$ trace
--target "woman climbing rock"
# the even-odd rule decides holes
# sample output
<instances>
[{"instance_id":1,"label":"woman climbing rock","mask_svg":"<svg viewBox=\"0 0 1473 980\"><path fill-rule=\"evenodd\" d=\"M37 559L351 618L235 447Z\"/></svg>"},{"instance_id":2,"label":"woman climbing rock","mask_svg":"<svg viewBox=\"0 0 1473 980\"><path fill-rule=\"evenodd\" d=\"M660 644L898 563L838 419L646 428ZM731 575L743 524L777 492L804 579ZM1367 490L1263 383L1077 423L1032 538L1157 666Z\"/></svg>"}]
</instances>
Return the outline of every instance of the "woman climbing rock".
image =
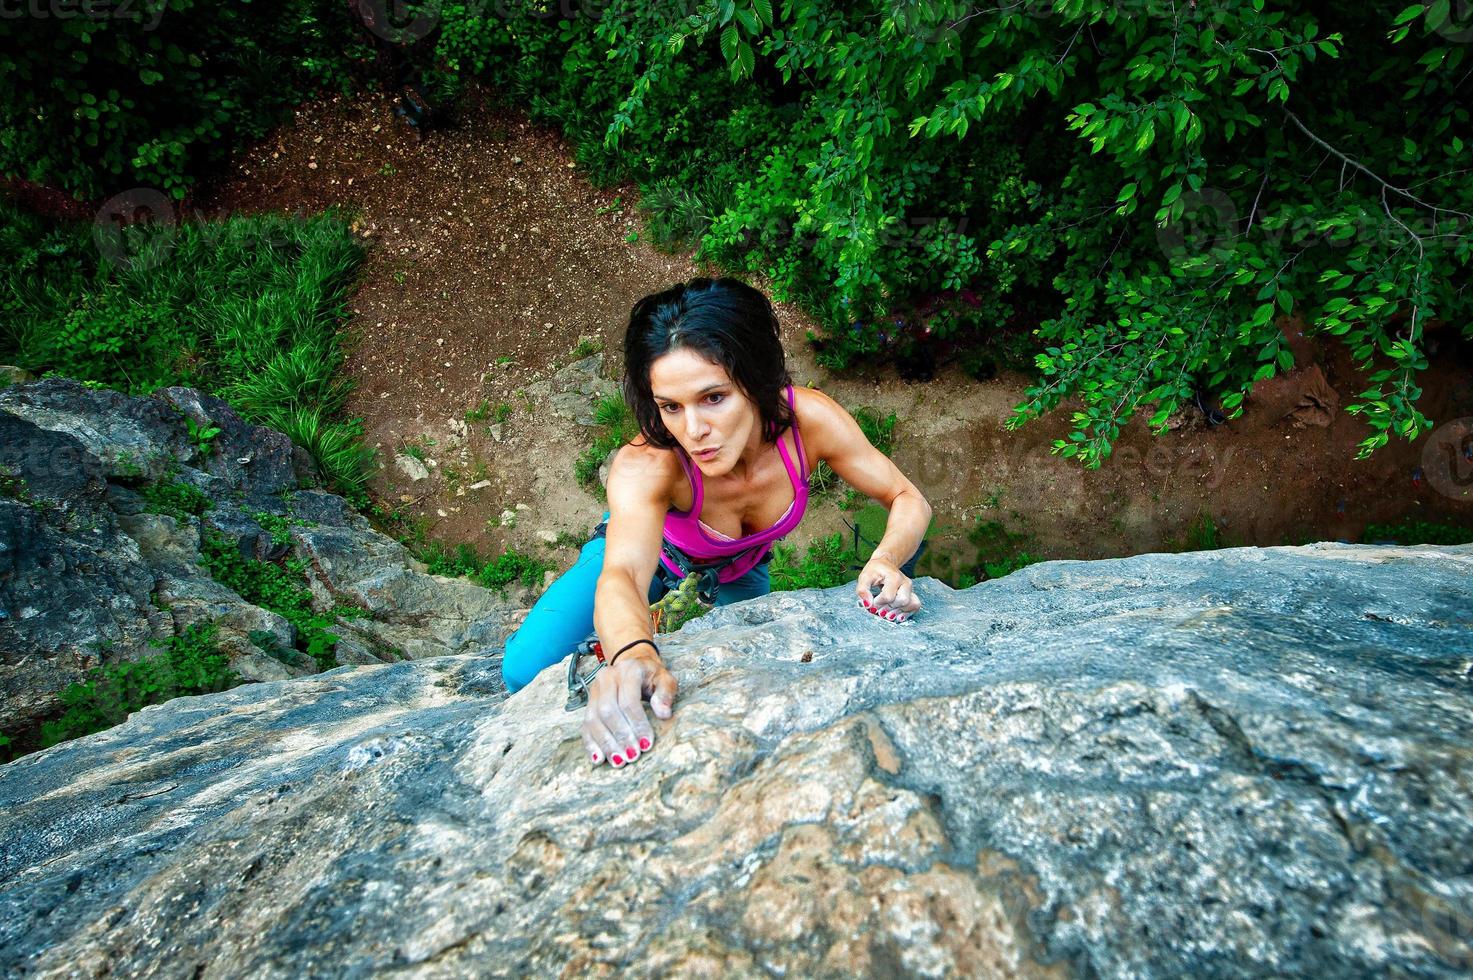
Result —
<instances>
[{"instance_id":1,"label":"woman climbing rock","mask_svg":"<svg viewBox=\"0 0 1473 980\"><path fill-rule=\"evenodd\" d=\"M854 488L887 506L886 531L855 582L859 605L888 620L903 621L921 607L910 577L932 514L930 504L889 458L872 446L848 411L819 390L793 387L785 363L777 320L767 296L739 280L698 278L641 299L632 309L624 343L624 395L640 425L641 435L616 453L607 480L608 511L573 567L550 585L506 644L502 669L508 690L516 691L545 668L566 659L592 630L598 636L605 663L589 685L583 736L591 763L623 767L651 749L655 736L642 704L646 698L657 718L670 718L677 691L676 680L660 658L650 606L693 572L702 575L702 596L721 605L769 593L767 566L772 544L798 526L807 505L809 473L822 460Z\"/></svg>"}]
</instances>

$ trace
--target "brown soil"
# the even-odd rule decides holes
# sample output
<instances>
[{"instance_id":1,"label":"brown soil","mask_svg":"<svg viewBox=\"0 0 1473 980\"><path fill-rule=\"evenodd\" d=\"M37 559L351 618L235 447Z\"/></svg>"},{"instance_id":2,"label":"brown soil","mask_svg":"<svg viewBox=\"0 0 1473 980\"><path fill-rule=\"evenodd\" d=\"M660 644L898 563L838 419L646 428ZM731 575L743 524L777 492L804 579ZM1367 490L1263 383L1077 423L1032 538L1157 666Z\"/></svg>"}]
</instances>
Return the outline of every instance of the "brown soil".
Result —
<instances>
[{"instance_id":1,"label":"brown soil","mask_svg":"<svg viewBox=\"0 0 1473 980\"><path fill-rule=\"evenodd\" d=\"M236 172L199 196L203 213L315 212L334 204L350 209L369 252L361 286L352 300L351 353L346 369L358 386L348 410L364 419L368 442L380 449L381 467L371 484L376 500L427 520L431 537L450 543L473 542L485 552L515 547L569 566L577 550L545 544L546 531L585 538L604 506L573 480L573 461L594 437L524 392L556 371L583 339L617 352L630 308L639 297L708 270L626 237L638 228L635 187L595 188L575 169L567 141L519 112L481 102L455 130L437 131L423 141L395 116L387 97L338 100L302 107L295 121L245 154ZM1030 536L1028 550L1050 557L1096 558L1171 549L1200 513L1213 518L1231 543L1269 545L1328 539L1359 540L1367 522L1412 517L1473 523L1473 482L1425 452L1429 436L1412 445L1394 442L1363 462L1352 459L1367 426L1338 409L1327 427L1282 419L1300 389L1301 371L1256 390L1241 418L1212 429L1196 409L1178 416L1173 432L1152 438L1141 417L1125 429L1106 465L1092 472L1048 452L1054 440L1067 435L1072 402L1014 432L1003 427L1029 380L1011 372L980 384L952 368L925 384L905 383L887 368L836 377L817 365L803 338L818 325L800 310L777 303L795 382L815 384L844 404L897 414L894 460L929 496L937 515L932 552L964 551L963 532L981 518ZM1440 424L1473 415L1473 387L1464 364L1446 352L1423 377L1422 409ZM1304 340L1289 326L1301 365L1320 363L1342 406L1367 386L1341 348ZM837 498L816 502L791 540L800 545L844 527ZM429 478L414 483L394 465L393 456L413 440L432 464ZM463 426L464 414L483 403L513 407L496 441L485 421ZM499 514L521 505L514 527L500 527ZM771 295L767 281L748 278Z\"/></svg>"}]
</instances>

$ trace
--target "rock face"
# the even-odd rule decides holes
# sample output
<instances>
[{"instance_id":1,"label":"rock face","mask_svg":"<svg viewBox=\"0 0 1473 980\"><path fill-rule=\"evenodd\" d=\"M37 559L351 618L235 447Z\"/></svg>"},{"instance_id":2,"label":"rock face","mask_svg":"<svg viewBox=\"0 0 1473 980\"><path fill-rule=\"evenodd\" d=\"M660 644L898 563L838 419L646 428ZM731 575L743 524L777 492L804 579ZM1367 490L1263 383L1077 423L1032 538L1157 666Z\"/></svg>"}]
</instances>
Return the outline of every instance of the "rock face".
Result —
<instances>
[{"instance_id":1,"label":"rock face","mask_svg":"<svg viewBox=\"0 0 1473 980\"><path fill-rule=\"evenodd\" d=\"M354 667L145 708L118 727L0 767L0 973L265 976L464 975L941 976L1463 976L1473 967L1473 548L1318 545L1040 564L960 592L922 578L923 614L899 627L859 611L849 588L773 595L718 609L672 636L664 648L682 691L652 750L626 769L590 768L556 666L507 700L494 661L469 657Z\"/></svg>"},{"instance_id":2,"label":"rock face","mask_svg":"<svg viewBox=\"0 0 1473 980\"><path fill-rule=\"evenodd\" d=\"M340 498L316 489L315 465L281 433L243 422L224 402L190 389L168 388L155 397L135 398L62 380L46 380L0 389L0 734L12 734L58 712L58 692L96 666L159 653L156 644L199 624L214 623L232 669L249 681L277 680L318 671L319 663L298 648L298 629L280 614L253 604L212 576L200 553L204 536L220 536L242 561L298 559L306 565L301 587L311 592L313 609L327 615L338 663L371 663L500 649L514 602L465 581L431 577L400 544L378 533ZM334 619L332 610L351 606L367 612L355 619ZM220 430L207 441L190 432L196 433Z\"/></svg>"}]
</instances>

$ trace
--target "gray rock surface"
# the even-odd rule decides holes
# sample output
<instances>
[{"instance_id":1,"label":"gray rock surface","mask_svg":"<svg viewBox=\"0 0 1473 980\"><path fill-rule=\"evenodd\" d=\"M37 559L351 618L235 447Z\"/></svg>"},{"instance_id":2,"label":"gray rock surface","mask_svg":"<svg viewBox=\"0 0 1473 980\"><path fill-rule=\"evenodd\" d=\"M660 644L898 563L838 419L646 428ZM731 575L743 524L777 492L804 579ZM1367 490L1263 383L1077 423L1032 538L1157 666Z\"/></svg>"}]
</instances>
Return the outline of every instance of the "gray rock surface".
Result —
<instances>
[{"instance_id":1,"label":"gray rock surface","mask_svg":"<svg viewBox=\"0 0 1473 980\"><path fill-rule=\"evenodd\" d=\"M63 380L44 380L0 388L0 734L15 735L62 710L57 694L96 666L155 655L161 643L195 625L213 622L232 669L249 681L271 681L318 671L318 662L298 648L297 629L279 614L257 607L212 576L200 557L205 534L221 534L246 559L281 562L294 556L307 564L305 580L321 613L346 604L364 608L370 615L333 623L344 663L381 662L500 649L510 611L527 604L522 593L503 597L466 581L432 577L400 544L378 533L342 499L320 490L312 461L283 434L242 421L223 401L190 389L171 388L144 399ZM148 496L162 485L193 487L213 504L201 513L165 513ZM191 421L197 432L218 429L205 452L189 432Z\"/></svg>"},{"instance_id":2,"label":"gray rock surface","mask_svg":"<svg viewBox=\"0 0 1473 980\"><path fill-rule=\"evenodd\" d=\"M204 976L752 976L1466 976L1473 967L1473 548L1320 545L1040 564L960 592L922 578L923 614L899 627L860 612L849 588L773 595L715 610L663 644L682 692L652 751L624 770L589 767L557 666L507 700L493 659L458 657L351 668L145 708L118 727L0 767L0 974Z\"/></svg>"},{"instance_id":3,"label":"gray rock surface","mask_svg":"<svg viewBox=\"0 0 1473 980\"><path fill-rule=\"evenodd\" d=\"M571 363L548 378L529 385L527 389L529 395L549 403L555 413L582 426L594 426L598 424L593 412L601 398L619 394L619 387L615 382L602 376L604 354L597 353Z\"/></svg>"}]
</instances>

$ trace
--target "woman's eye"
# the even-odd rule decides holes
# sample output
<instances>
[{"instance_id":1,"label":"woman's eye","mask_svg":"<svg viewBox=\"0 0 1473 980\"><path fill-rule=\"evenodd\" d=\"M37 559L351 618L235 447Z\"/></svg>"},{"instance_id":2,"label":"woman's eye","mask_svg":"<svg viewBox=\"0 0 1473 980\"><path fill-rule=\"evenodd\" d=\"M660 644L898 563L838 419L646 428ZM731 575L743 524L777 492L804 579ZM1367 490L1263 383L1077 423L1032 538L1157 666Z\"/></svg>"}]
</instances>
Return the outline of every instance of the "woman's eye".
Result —
<instances>
[{"instance_id":1,"label":"woman's eye","mask_svg":"<svg viewBox=\"0 0 1473 980\"><path fill-rule=\"evenodd\" d=\"M668 414L669 414L672 409L677 407L666 403L666 405L661 406L661 410Z\"/></svg>"},{"instance_id":2,"label":"woman's eye","mask_svg":"<svg viewBox=\"0 0 1473 980\"><path fill-rule=\"evenodd\" d=\"M718 402L725 396L719 393L708 396L709 399L714 399L713 404Z\"/></svg>"}]
</instances>

